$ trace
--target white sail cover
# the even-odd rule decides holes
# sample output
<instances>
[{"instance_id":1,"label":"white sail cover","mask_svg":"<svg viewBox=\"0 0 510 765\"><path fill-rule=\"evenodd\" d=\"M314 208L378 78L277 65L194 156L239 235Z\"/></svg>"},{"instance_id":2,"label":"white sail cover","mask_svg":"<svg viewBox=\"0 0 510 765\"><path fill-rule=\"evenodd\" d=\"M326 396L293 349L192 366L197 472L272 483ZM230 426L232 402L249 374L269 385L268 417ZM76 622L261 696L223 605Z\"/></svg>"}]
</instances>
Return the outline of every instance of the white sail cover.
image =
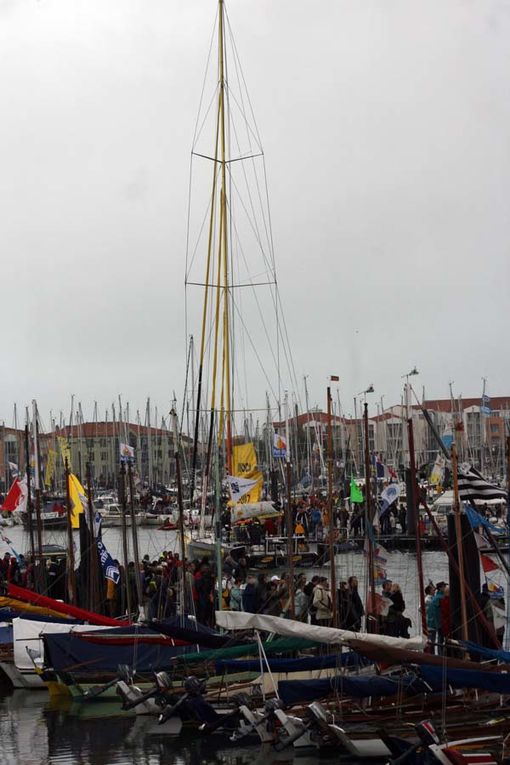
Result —
<instances>
[{"instance_id":1,"label":"white sail cover","mask_svg":"<svg viewBox=\"0 0 510 765\"><path fill-rule=\"evenodd\" d=\"M269 518L282 516L282 512L276 509L272 501L262 501L254 503L237 504L231 507L231 519L233 523L256 519L261 520Z\"/></svg>"},{"instance_id":2,"label":"white sail cover","mask_svg":"<svg viewBox=\"0 0 510 765\"><path fill-rule=\"evenodd\" d=\"M373 645L390 646L396 648L419 651L423 649L426 641L423 637L419 636L408 639L365 633L356 633L351 631L308 624L288 619L262 614L228 611L216 611L216 624L228 630L258 629L262 631L274 633L281 636L304 638L327 644L347 644L351 640L365 641Z\"/></svg>"},{"instance_id":3,"label":"white sail cover","mask_svg":"<svg viewBox=\"0 0 510 765\"><path fill-rule=\"evenodd\" d=\"M34 669L34 664L27 651L27 648L37 651L42 659L44 650L42 638L43 633L66 633L71 631L80 632L88 632L106 628L103 626L96 626L85 624L81 625L38 621L19 617L13 619L14 665L20 670L25 671Z\"/></svg>"}]
</instances>

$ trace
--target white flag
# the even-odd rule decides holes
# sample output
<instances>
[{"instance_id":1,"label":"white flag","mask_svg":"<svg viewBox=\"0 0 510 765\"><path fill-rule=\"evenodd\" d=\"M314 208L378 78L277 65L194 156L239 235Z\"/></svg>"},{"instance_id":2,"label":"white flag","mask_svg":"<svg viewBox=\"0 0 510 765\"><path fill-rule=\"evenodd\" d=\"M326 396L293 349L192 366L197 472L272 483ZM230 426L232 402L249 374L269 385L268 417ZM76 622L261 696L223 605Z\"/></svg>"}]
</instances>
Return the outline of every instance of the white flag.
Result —
<instances>
[{"instance_id":1,"label":"white flag","mask_svg":"<svg viewBox=\"0 0 510 765\"><path fill-rule=\"evenodd\" d=\"M9 469L13 476L13 477L17 477L19 473L19 469L17 464L9 461L8 463Z\"/></svg>"},{"instance_id":2,"label":"white flag","mask_svg":"<svg viewBox=\"0 0 510 765\"><path fill-rule=\"evenodd\" d=\"M258 483L258 479L254 480L235 476L227 476L227 483L228 481L232 501L236 503Z\"/></svg>"},{"instance_id":3,"label":"white flag","mask_svg":"<svg viewBox=\"0 0 510 765\"><path fill-rule=\"evenodd\" d=\"M124 443L120 443L119 447L120 449L120 457L121 461L129 461L134 460L135 453L134 448Z\"/></svg>"}]
</instances>

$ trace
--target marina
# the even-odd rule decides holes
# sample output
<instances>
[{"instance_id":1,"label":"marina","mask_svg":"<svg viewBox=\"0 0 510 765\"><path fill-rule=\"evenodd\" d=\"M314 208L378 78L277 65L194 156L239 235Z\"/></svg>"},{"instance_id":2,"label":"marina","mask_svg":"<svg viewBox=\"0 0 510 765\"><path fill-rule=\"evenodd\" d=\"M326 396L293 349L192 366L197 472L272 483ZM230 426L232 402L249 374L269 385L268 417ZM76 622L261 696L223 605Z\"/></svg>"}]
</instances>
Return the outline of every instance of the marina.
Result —
<instances>
[{"instance_id":1,"label":"marina","mask_svg":"<svg viewBox=\"0 0 510 765\"><path fill-rule=\"evenodd\" d=\"M172 114L164 129L177 128L180 103L187 107L199 40L207 55L189 156L189 186L178 175L184 143L178 128L170 139L176 157L171 186L181 185L178 204L169 207L168 189L154 209L151 229L167 220L173 235L159 233L169 271L160 279L150 272L151 240L146 229L133 251L126 224L147 214L155 188L145 165L121 185L122 216L104 216L102 236L127 228L116 258L98 246L83 258L80 277L70 267L72 290L57 288L59 328L35 380L29 373L30 405L13 405L11 425L0 430L0 765L182 765L283 763L353 765L510 765L510 396L492 394L492 378L480 377L480 394L464 395L447 375L457 367L475 385L459 349L469 330L432 324L440 305L436 281L420 318L449 350L441 363L425 356L447 398L428 397L414 359L418 329L410 330L418 306L405 310L409 283L399 291L395 275L370 297L378 237L368 246L366 263L341 240L350 223L324 194L310 243L304 204L311 191L308 162L323 150L312 128L327 71L298 97L299 113L292 130L312 130L287 171L292 189L291 247L276 248L265 152L234 31L238 14L243 41L256 40L253 70L264 70L274 39L258 25L280 8L256 6L252 25L246 8L218 0L207 47L201 3L148 10L162 21L156 37L170 41L188 64L170 69L164 57L148 71L137 60L117 76L137 88L140 110L111 136L111 153L125 144L122 165L132 154L140 119L152 123L155 167L170 169L160 153L167 141L143 94L157 80L159 95L172 83ZM103 12L118 35L118 51L151 37L143 22L127 45L123 26L139 13L134 4ZM126 391L88 409L78 389L104 391L123 382ZM285 93L272 70L261 93L276 114ZM88 69L93 63L81 34L62 48L63 61L78 49ZM45 386L52 380L61 399L68 396L68 412L47 408ZM116 264L108 301L94 301L103 288L100 269ZM320 383L303 373L295 357L294 337ZM355 78L357 53L344 40L345 71ZM137 402L150 383L163 392L159 406L148 394L142 413ZM377 195L377 209L395 192L388 173ZM358 124L375 122L384 111L380 97ZM57 381L59 356L73 359L72 374ZM355 194L360 165L335 202ZM355 239L361 239L373 202L366 201ZM393 297L393 338L377 316L388 313ZM271 145L287 152L284 136L267 128ZM342 297L348 284L358 299L346 313ZM307 67L324 47L318 40L306 49ZM308 29L321 22L323 39L331 33L309 7ZM89 201L98 217L102 199L98 183ZM26 340L33 354L41 339L33 327ZM174 286L177 263L185 279L178 299ZM105 352L94 374L89 364L98 346ZM335 220L336 237L326 246L327 219ZM297 252L305 253L309 278L302 279ZM280 274L280 256L294 291L287 292ZM106 328L116 322L115 341L106 346ZM394 398L385 402L378 385L382 379ZM72 254L56 280L65 285ZM99 65L93 77L102 82L108 71ZM64 342L68 321L77 342ZM52 3L40 3L39 14L54 12ZM333 300L326 301L331 282L339 285ZM179 300L184 311L178 326L174 310ZM86 9L80 17L85 29L92 18ZM167 255L179 240L182 254ZM288 21L299 21L299 2ZM77 232L71 249L83 246ZM70 75L59 62L63 82ZM344 166L350 157L338 148Z\"/></svg>"}]
</instances>

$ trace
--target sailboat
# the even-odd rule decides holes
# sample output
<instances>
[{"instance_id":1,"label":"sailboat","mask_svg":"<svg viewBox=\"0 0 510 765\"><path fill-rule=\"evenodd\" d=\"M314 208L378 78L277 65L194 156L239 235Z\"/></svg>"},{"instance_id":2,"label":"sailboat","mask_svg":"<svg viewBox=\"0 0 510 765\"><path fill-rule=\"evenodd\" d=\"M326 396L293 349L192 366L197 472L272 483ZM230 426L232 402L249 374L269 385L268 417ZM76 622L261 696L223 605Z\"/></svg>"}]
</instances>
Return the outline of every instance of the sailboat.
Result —
<instances>
[{"instance_id":1,"label":"sailboat","mask_svg":"<svg viewBox=\"0 0 510 765\"><path fill-rule=\"evenodd\" d=\"M194 415L193 447L189 469L190 503L195 504L197 486L201 489L201 515L204 519L210 488L214 490L215 532L207 537L202 521L198 535L188 542L188 558L216 555L217 568L221 570L221 556L247 557L248 565L269 567L288 565L291 557L296 564L313 565L321 558L317 545L298 538L289 541L288 532L270 537L263 532L268 518L280 522L284 514L277 497L269 495L252 434L239 426L238 419L264 410L250 407L249 390L258 379L269 388L274 412L267 424L272 441L272 423L280 412L282 384L281 356L290 358L282 323L282 311L276 276L263 151L224 1L219 0L216 23L217 41L217 68L208 67L191 154L191 184L186 281L187 325L200 324L196 388L185 392L185 401L191 398ZM194 222L193 185L198 175L205 172L203 184L212 190L203 198L198 220ZM279 458L270 453L265 470L275 475ZM197 286L202 292L201 310L197 310L199 302L188 295ZM212 92L210 100L205 94L208 81ZM212 144L205 138L209 124ZM274 330L270 324L270 314L274 315ZM206 252L201 265L199 252Z\"/></svg>"}]
</instances>

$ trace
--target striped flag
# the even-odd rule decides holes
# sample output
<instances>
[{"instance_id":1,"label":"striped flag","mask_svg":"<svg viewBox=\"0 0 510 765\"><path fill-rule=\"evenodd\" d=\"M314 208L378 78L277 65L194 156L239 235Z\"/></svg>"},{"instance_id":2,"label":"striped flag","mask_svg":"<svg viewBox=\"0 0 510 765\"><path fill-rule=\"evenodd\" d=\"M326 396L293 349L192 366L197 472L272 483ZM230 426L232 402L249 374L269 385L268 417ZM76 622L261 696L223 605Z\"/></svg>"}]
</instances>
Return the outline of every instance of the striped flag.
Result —
<instances>
[{"instance_id":1,"label":"striped flag","mask_svg":"<svg viewBox=\"0 0 510 765\"><path fill-rule=\"evenodd\" d=\"M479 500L483 501L497 499L506 500L507 494L504 489L488 482L483 477L477 470L467 463L465 463L458 467L458 482L460 499L464 501L475 500Z\"/></svg>"}]
</instances>

